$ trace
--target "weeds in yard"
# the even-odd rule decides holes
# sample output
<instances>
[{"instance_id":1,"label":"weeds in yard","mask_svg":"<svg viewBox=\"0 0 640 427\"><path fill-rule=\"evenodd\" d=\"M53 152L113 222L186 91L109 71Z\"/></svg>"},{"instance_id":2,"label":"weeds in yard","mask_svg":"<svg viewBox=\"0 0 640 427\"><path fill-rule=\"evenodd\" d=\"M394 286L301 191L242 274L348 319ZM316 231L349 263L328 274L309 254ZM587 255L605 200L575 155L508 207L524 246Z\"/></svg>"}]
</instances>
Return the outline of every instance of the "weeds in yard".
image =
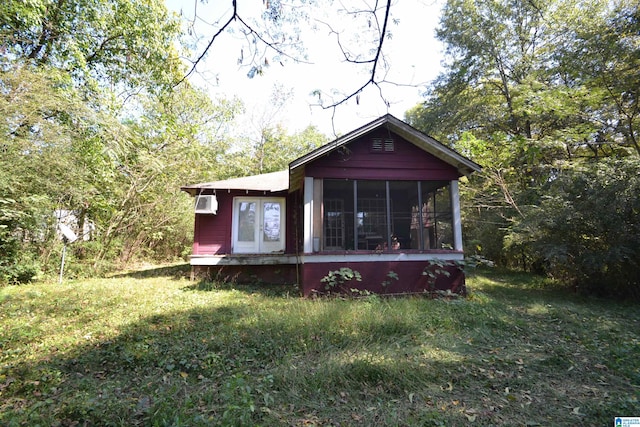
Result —
<instances>
[{"instance_id":1,"label":"weeds in yard","mask_svg":"<svg viewBox=\"0 0 640 427\"><path fill-rule=\"evenodd\" d=\"M330 293L333 292L338 292L347 293L350 289L347 285L353 281L362 281L361 274L357 271L347 267L343 267L334 271L329 271L326 276L319 281L324 284L324 289Z\"/></svg>"},{"instance_id":2,"label":"weeds in yard","mask_svg":"<svg viewBox=\"0 0 640 427\"><path fill-rule=\"evenodd\" d=\"M236 285L204 288L177 277L124 277L53 284L0 288L0 425L128 425L295 425L539 425L594 426L609 425L614 415L637 415L640 380L640 312L636 306L568 294L533 276L500 272L479 273L468 279L469 297L451 300L423 298L302 299L285 287L261 291L257 287Z\"/></svg>"}]
</instances>

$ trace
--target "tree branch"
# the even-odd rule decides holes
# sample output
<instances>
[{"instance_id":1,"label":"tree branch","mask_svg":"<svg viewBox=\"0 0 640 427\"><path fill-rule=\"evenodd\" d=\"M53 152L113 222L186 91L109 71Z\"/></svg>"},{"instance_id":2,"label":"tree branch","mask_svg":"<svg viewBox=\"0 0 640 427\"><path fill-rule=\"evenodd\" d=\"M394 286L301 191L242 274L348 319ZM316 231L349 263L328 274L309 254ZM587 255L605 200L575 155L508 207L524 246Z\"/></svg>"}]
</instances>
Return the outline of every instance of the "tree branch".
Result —
<instances>
[{"instance_id":1,"label":"tree branch","mask_svg":"<svg viewBox=\"0 0 640 427\"><path fill-rule=\"evenodd\" d=\"M215 33L209 40L206 46L198 57L193 61L190 69L176 85L178 85L183 82L193 73L194 73L198 65L204 58L212 47L217 38L226 30L229 28L234 21L238 22L248 31L243 33L246 37L252 35L267 47L282 56L291 59L296 62L312 64L299 58L294 57L278 47L276 42L273 42L266 39L257 31L238 13L237 0L232 0L232 15ZM196 18L196 15L194 11L194 22Z\"/></svg>"},{"instance_id":2,"label":"tree branch","mask_svg":"<svg viewBox=\"0 0 640 427\"><path fill-rule=\"evenodd\" d=\"M389 21L391 4L391 0L387 0L386 2L384 19L382 28L379 32L379 39L378 44L375 50L375 54L373 58L366 60L354 60L350 59L339 41L339 33L335 32L328 24L321 22L329 27L332 32L336 34L341 51L347 62L357 64L364 64L371 63L372 65L369 79L357 89L345 96L341 100L328 105L318 104L324 109L334 109L340 105L345 103L352 98L356 97L357 102L359 102L359 95L364 89L370 85L376 86L380 92L381 96L387 105L388 107L389 103L382 96L382 91L380 84L385 80L377 81L376 78L377 70L379 62L382 57L383 45ZM375 13L378 9L378 4L376 1L376 5L372 13L375 15Z\"/></svg>"},{"instance_id":3,"label":"tree branch","mask_svg":"<svg viewBox=\"0 0 640 427\"><path fill-rule=\"evenodd\" d=\"M180 81L177 82L176 86L183 82L196 70L197 66L203 59L206 55L219 35L227 29L231 24L238 16L237 9L237 0L232 0L233 12L232 16L226 22L210 39L207 45L200 55L196 59L192 64L191 69L183 77ZM194 13L194 21L196 15Z\"/></svg>"},{"instance_id":4,"label":"tree branch","mask_svg":"<svg viewBox=\"0 0 640 427\"><path fill-rule=\"evenodd\" d=\"M383 83L395 84L385 80L388 67L383 50L390 26L392 0L376 0L371 8L361 8L345 10L348 15L362 16L366 13L365 30L368 24L373 39L368 43L373 47L367 53L361 54L350 50L343 40L343 31L336 30L329 23L315 20L329 28L330 35L334 35L345 63L362 66L368 69L368 75L361 84L352 91L340 96L327 97L330 104L324 105L321 91L314 91L318 96L318 104L311 104L311 107L320 107L324 110L333 109L335 118L335 109L353 99L359 104L362 92L369 86L374 86L377 90L380 97L389 109L390 103L384 96ZM285 51L285 39L279 40L279 35L274 36L256 27L255 23L247 21L240 13L237 0L232 0L231 16L219 27L215 26L215 32L209 39L204 49L197 57L186 74L177 84L183 83L194 72L223 32L232 29L235 21L241 32L247 39L251 52L247 55L245 49L241 50L240 63L248 60L253 67L247 75L251 78L256 73L261 73L262 67L268 65L267 59L259 61L269 49L281 56L291 59L297 63L312 63L293 56ZM265 46L265 51L259 52L255 45L256 43ZM273 22L276 26L279 22Z\"/></svg>"}]
</instances>

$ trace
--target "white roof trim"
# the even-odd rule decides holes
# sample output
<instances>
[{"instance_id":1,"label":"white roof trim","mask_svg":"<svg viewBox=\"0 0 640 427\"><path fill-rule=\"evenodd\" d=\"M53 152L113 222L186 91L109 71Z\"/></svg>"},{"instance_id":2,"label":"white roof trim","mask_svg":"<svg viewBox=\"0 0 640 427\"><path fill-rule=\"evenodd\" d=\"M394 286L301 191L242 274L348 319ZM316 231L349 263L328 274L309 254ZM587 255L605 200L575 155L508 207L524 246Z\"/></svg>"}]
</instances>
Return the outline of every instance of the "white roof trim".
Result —
<instances>
[{"instance_id":1,"label":"white roof trim","mask_svg":"<svg viewBox=\"0 0 640 427\"><path fill-rule=\"evenodd\" d=\"M217 181L195 184L181 187L181 190L185 191L193 195L202 190L244 190L261 191L276 192L288 190L289 186L289 170L285 170L276 172Z\"/></svg>"}]
</instances>

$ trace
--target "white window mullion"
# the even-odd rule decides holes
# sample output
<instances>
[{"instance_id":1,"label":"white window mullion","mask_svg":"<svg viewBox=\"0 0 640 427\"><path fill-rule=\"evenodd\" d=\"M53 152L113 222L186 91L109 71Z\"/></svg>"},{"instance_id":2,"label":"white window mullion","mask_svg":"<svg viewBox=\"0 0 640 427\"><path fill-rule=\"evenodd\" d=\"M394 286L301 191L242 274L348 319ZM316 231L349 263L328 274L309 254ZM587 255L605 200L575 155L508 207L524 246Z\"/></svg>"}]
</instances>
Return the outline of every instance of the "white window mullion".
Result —
<instances>
[{"instance_id":1,"label":"white window mullion","mask_svg":"<svg viewBox=\"0 0 640 427\"><path fill-rule=\"evenodd\" d=\"M450 191L451 203L453 219L453 230L454 246L454 250L459 251L463 251L461 217L459 194L459 184L457 180L452 180L450 183Z\"/></svg>"},{"instance_id":2,"label":"white window mullion","mask_svg":"<svg viewBox=\"0 0 640 427\"><path fill-rule=\"evenodd\" d=\"M387 233L386 240L387 248L392 248L392 232L395 230L392 230L392 211L391 207L390 186L389 181L385 181L385 187L386 209L386 235Z\"/></svg>"},{"instance_id":3,"label":"white window mullion","mask_svg":"<svg viewBox=\"0 0 640 427\"><path fill-rule=\"evenodd\" d=\"M313 177L304 177L304 187L303 202L304 206L303 213L303 253L313 253L313 197L314 181Z\"/></svg>"}]
</instances>

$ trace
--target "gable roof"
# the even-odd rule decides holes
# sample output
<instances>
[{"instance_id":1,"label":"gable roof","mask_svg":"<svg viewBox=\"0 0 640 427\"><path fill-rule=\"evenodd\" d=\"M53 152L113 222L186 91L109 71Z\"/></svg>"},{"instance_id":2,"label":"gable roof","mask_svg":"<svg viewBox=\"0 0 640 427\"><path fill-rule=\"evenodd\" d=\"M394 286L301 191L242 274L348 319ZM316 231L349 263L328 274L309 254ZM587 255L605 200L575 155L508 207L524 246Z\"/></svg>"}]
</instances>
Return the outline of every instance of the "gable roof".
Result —
<instances>
[{"instance_id":1,"label":"gable roof","mask_svg":"<svg viewBox=\"0 0 640 427\"><path fill-rule=\"evenodd\" d=\"M194 196L203 190L249 190L275 192L284 191L289 188L289 170L284 170L275 172L263 174L223 180L190 185L181 187L181 190L189 193L190 195Z\"/></svg>"},{"instance_id":2,"label":"gable roof","mask_svg":"<svg viewBox=\"0 0 640 427\"><path fill-rule=\"evenodd\" d=\"M387 114L312 151L290 163L288 170L211 182L182 186L181 190L194 196L204 190L250 190L267 192L294 191L301 187L304 174L304 166L378 128L383 127L396 134L428 153L456 168L460 175L467 175L481 170L481 166L429 136L391 115Z\"/></svg>"},{"instance_id":3,"label":"gable roof","mask_svg":"<svg viewBox=\"0 0 640 427\"><path fill-rule=\"evenodd\" d=\"M453 150L431 137L421 132L404 122L389 114L387 114L353 131L346 134L323 146L297 159L289 164L292 175L294 175L295 170L341 147L378 128L383 126L390 131L397 134L418 147L456 168L461 175L467 175L481 170L481 166Z\"/></svg>"}]
</instances>

